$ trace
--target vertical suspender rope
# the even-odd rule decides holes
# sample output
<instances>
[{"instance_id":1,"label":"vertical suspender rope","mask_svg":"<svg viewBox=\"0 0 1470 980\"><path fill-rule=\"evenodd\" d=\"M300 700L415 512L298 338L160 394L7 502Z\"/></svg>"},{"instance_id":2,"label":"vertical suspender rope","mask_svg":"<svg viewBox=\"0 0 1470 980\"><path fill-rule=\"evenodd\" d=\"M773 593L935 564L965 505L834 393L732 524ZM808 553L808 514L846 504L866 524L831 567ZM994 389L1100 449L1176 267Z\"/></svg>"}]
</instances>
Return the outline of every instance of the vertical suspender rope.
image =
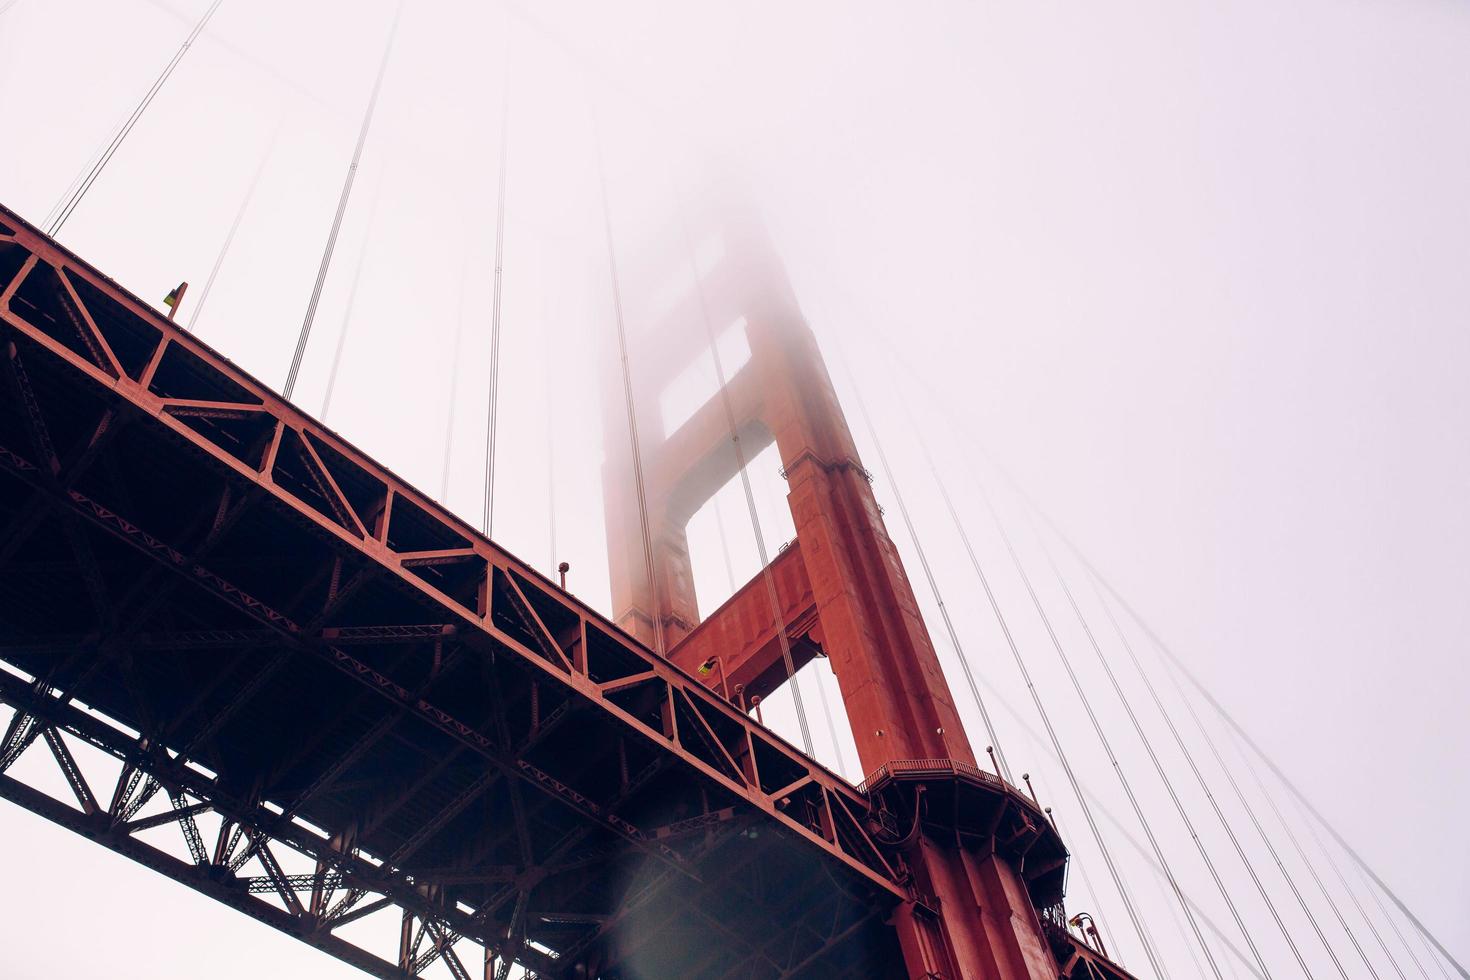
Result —
<instances>
[{"instance_id":1,"label":"vertical suspender rope","mask_svg":"<svg viewBox=\"0 0 1470 980\"><path fill-rule=\"evenodd\" d=\"M841 360L856 400L863 423L877 453L879 462L895 500L926 579L941 615L942 620L984 724L990 745L995 750L997 763L1004 778L1010 782L1014 781L1011 771L987 706L979 691L966 653L961 643L903 496L901 490L873 424L860 388L843 356Z\"/></svg>"},{"instance_id":2,"label":"vertical suspender rope","mask_svg":"<svg viewBox=\"0 0 1470 980\"><path fill-rule=\"evenodd\" d=\"M68 184L62 194L53 204L40 223L43 227L51 227L62 209L70 200L85 179L105 153L117 135L126 125L129 115L120 116L115 129L109 131L110 135L103 138Z\"/></svg>"},{"instance_id":3,"label":"vertical suspender rope","mask_svg":"<svg viewBox=\"0 0 1470 980\"><path fill-rule=\"evenodd\" d=\"M1423 980L1429 980L1429 973L1404 936L1397 923L1389 913L1381 898L1361 870L1353 869L1357 872L1360 883L1368 893L1374 905L1418 970ZM1442 964L1435 959L1434 962L1442 976L1448 976ZM1314 830L1313 835L1322 849L1326 852L1326 847ZM1338 866L1329 854L1329 859L1336 871Z\"/></svg>"},{"instance_id":4,"label":"vertical suspender rope","mask_svg":"<svg viewBox=\"0 0 1470 980\"><path fill-rule=\"evenodd\" d=\"M1130 920L1144 948L1145 954L1157 977L1165 979L1168 975L1147 933L1141 917L1125 886L1121 873L1101 832L1086 796L1072 767L1024 660L1003 616L988 579L975 553L967 531L953 506L947 490L937 471L933 470L934 478L940 489L955 527L1001 627L1022 677L1044 726L1055 754L1063 770ZM1010 544L988 495L982 497L1009 550ZM1012 549L1013 560L1020 567Z\"/></svg>"},{"instance_id":5,"label":"vertical suspender rope","mask_svg":"<svg viewBox=\"0 0 1470 980\"><path fill-rule=\"evenodd\" d=\"M481 528L486 537L490 537L493 529L496 452L498 429L498 406L503 284L504 240L508 146L510 59L511 50L507 31L500 126L499 164L496 219L495 258L492 304L490 371L488 388L483 509Z\"/></svg>"},{"instance_id":6,"label":"vertical suspender rope","mask_svg":"<svg viewBox=\"0 0 1470 980\"><path fill-rule=\"evenodd\" d=\"M546 328L549 318L546 314L546 293L542 293L542 332L547 341L543 353L543 381L547 399L545 411L545 432L548 530L548 575L556 574L559 562L558 557L557 526L556 514L555 417L556 401L552 365L554 351L550 331Z\"/></svg>"},{"instance_id":7,"label":"vertical suspender rope","mask_svg":"<svg viewBox=\"0 0 1470 980\"><path fill-rule=\"evenodd\" d=\"M1092 791L1078 780L1077 786L1097 808L1098 812L1111 823L1128 845L1138 854L1148 869L1162 879L1163 871L1142 841L1135 837ZM982 679L982 684L988 688L997 701L1012 717L1021 731L1060 766L1064 760L1057 752L1055 743L1050 743L1015 707L1008 703L992 685ZM1220 943L1234 958L1226 963L1238 962L1254 977L1265 980L1247 954L1234 943L1209 916L1205 910L1191 900L1194 910ZM1152 943L1152 935L1144 918L1141 931L1136 932L1140 938ZM1120 891L1125 903L1135 902L1125 880ZM1002 629L1008 629L1001 616Z\"/></svg>"},{"instance_id":8,"label":"vertical suspender rope","mask_svg":"<svg viewBox=\"0 0 1470 980\"><path fill-rule=\"evenodd\" d=\"M682 200L671 174L671 186L704 329L715 368L719 393L743 489L761 568L760 573L772 612L774 626L787 678L790 683L804 750L808 756L815 757L814 745L809 728L800 681L797 676L785 621L770 565L752 485L747 470L747 459L739 437L734 410L727 387L727 379L707 305L703 285L684 213ZM846 764L825 693L819 682L818 691L839 765L845 776ZM722 543L724 532L721 524Z\"/></svg>"},{"instance_id":9,"label":"vertical suspender rope","mask_svg":"<svg viewBox=\"0 0 1470 980\"><path fill-rule=\"evenodd\" d=\"M615 246L600 131L589 87L588 101L591 114L598 182L612 292L619 360L638 512L650 598L655 650L661 655L666 652L663 627L663 616L659 606L658 583L651 536L634 397Z\"/></svg>"},{"instance_id":10,"label":"vertical suspender rope","mask_svg":"<svg viewBox=\"0 0 1470 980\"><path fill-rule=\"evenodd\" d=\"M1256 757L1269 768L1282 785L1307 811L1319 826L1324 829L1464 980L1470 980L1470 974L1349 843L1297 787L1262 748L1160 638L1127 601L1098 571L1065 534L1043 515L1059 538L1147 636L1166 660L1205 700L1225 724ZM1260 782L1254 766L1247 765L1253 776Z\"/></svg>"},{"instance_id":11,"label":"vertical suspender rope","mask_svg":"<svg viewBox=\"0 0 1470 980\"><path fill-rule=\"evenodd\" d=\"M1235 850L1302 970L1310 978L1312 974L1290 932L1287 928L1253 864L1244 849L1233 827L1224 813L1209 786L1191 750L1183 738L1151 679L1143 667L1136 653L1105 599L1096 589L1094 584L1094 593L1112 628L1149 693L1152 701L1171 734L1175 744L1184 758L1222 827L1226 832ZM1262 835L1263 839L1280 869L1295 893L1295 885L1276 855L1270 841ZM1117 682L1110 665L1104 660L1104 668L1115 686ZM1249 811L1237 787L1237 795L1243 807ZM1330 954L1325 938L1318 928L1318 934ZM1312 918L1303 901L1302 908L1308 919ZM1055 570L1054 560L1048 552L1048 560ZM1195 840L1200 846L1203 855L1203 845L1196 835ZM1133 717L1132 708L1128 707L1129 715ZM1227 778L1233 779L1227 771ZM1154 755L1149 747L1150 756Z\"/></svg>"},{"instance_id":12,"label":"vertical suspender rope","mask_svg":"<svg viewBox=\"0 0 1470 980\"><path fill-rule=\"evenodd\" d=\"M924 452L934 480L946 505L948 513L996 618L1046 731L1054 753L1064 772L1127 913L1131 924L1157 977L1165 979L1168 975L1164 969L1141 916L1127 890L1120 871L1103 836L1085 794L1064 750L996 598L987 576L978 560L968 533L954 506L946 485L940 476L925 442L916 430L917 440ZM1000 528L999 518L986 495L985 501L996 524Z\"/></svg>"},{"instance_id":13,"label":"vertical suspender rope","mask_svg":"<svg viewBox=\"0 0 1470 980\"><path fill-rule=\"evenodd\" d=\"M1142 919L1126 888L1120 871L1105 840L1078 778L1072 767L992 589L988 578L978 560L967 530L954 507L946 486L934 465L921 434L916 431L916 437L930 463L932 476L945 502L950 517L1005 637L1019 671L1042 721L1055 755L1062 768L1130 920L1156 976L1162 980L1168 976ZM988 496L981 494L1009 550L1010 543Z\"/></svg>"},{"instance_id":14,"label":"vertical suspender rope","mask_svg":"<svg viewBox=\"0 0 1470 980\"><path fill-rule=\"evenodd\" d=\"M1100 894L1087 871L1087 865L1082 862L1079 855L1069 854L1070 859L1075 865L1089 896L1095 902L1099 901ZM1108 940L1113 941L1115 946L1119 937L1114 933L1109 922L1098 907L1087 911L1101 928ZM1048 808L1048 815L1063 841L1072 839L1067 827L1060 814ZM1042 792L1044 798L1050 798L1050 794L1039 775L1033 777ZM1121 951L1114 948L1113 953L1115 961L1121 963ZM1182 926L1179 931L1183 938Z\"/></svg>"},{"instance_id":15,"label":"vertical suspender rope","mask_svg":"<svg viewBox=\"0 0 1470 980\"><path fill-rule=\"evenodd\" d=\"M1337 862L1324 843L1315 828L1298 805L1298 810L1310 835L1318 850L1324 857L1328 867L1343 890L1348 896L1362 921L1368 926L1370 932L1381 951L1388 960L1400 980L1409 980L1395 955L1391 952L1377 926L1368 915L1355 891L1349 883ZM1428 980L1427 974L1410 951L1410 957L1418 968L1422 980Z\"/></svg>"},{"instance_id":16,"label":"vertical suspender rope","mask_svg":"<svg viewBox=\"0 0 1470 980\"><path fill-rule=\"evenodd\" d=\"M1286 838L1296 853L1298 860L1307 866L1307 873L1332 911L1332 917L1338 919L1338 925L1347 936L1352 947L1375 980L1379 980L1379 974L1358 940L1357 936L1348 925L1348 920L1342 912L1342 908L1327 888L1311 859L1307 857L1307 850L1302 846L1301 839L1286 820L1286 816L1276 804L1276 800L1266 785L1260 774L1240 746L1236 744L1236 752L1261 794L1266 800L1266 804L1286 834Z\"/></svg>"},{"instance_id":17,"label":"vertical suspender rope","mask_svg":"<svg viewBox=\"0 0 1470 980\"><path fill-rule=\"evenodd\" d=\"M732 596L737 590L737 585L729 545L727 532L724 525L723 514L717 494L710 499L713 505L714 516L719 538L723 563L727 578L728 587Z\"/></svg>"},{"instance_id":18,"label":"vertical suspender rope","mask_svg":"<svg viewBox=\"0 0 1470 980\"><path fill-rule=\"evenodd\" d=\"M1204 722L1183 690L1167 664L1164 664L1164 670L1183 704L1200 735L1201 740L1210 747L1210 752L1225 777L1242 809L1250 817L1251 823L1266 848L1289 887L1308 922L1327 953L1342 980L1347 980L1348 974L1330 943L1312 911L1297 885L1297 880L1292 876L1291 871L1286 870L1286 865L1266 831L1266 827L1261 826L1260 817L1255 816L1255 809L1245 798L1245 794L1233 772L1227 764L1216 743L1216 739L1211 738L1210 733L1204 726ZM1256 784L1260 787L1260 779ZM1261 786L1261 790L1267 789Z\"/></svg>"},{"instance_id":19,"label":"vertical suspender rope","mask_svg":"<svg viewBox=\"0 0 1470 980\"><path fill-rule=\"evenodd\" d=\"M1126 843L1139 855L1146 867L1162 880L1164 876L1163 871L1149 852L1148 847L1125 827L1120 817L1110 811L1097 795L1079 781L1078 787L1096 807L1098 812L1116 829ZM1226 959L1227 964L1239 963L1254 977L1265 980L1248 955L1232 941L1198 904L1190 900L1194 910L1224 948L1231 953L1232 959ZM982 681L1015 721L1020 730L1034 742L1037 747L1061 766L1064 760L1057 753L1055 744L1051 743L987 682ZM1142 928L1138 933L1139 937L1153 943L1146 918L1141 922ZM1125 880L1120 893L1124 898L1125 905L1130 902L1137 906Z\"/></svg>"},{"instance_id":20,"label":"vertical suspender rope","mask_svg":"<svg viewBox=\"0 0 1470 980\"><path fill-rule=\"evenodd\" d=\"M1154 885L1163 901L1164 907L1168 909L1174 932L1182 946L1187 949L1195 972L1198 976L1203 977L1205 973L1205 968L1187 934L1176 907L1155 878ZM1238 980L1240 974L1231 958L1221 957L1232 980Z\"/></svg>"},{"instance_id":21,"label":"vertical suspender rope","mask_svg":"<svg viewBox=\"0 0 1470 980\"><path fill-rule=\"evenodd\" d=\"M195 304L186 328L190 333L195 332L195 326L212 290L218 275L230 250L243 219L252 202L262 175L278 141L285 117L284 112L261 156L207 279Z\"/></svg>"},{"instance_id":22,"label":"vertical suspender rope","mask_svg":"<svg viewBox=\"0 0 1470 980\"><path fill-rule=\"evenodd\" d=\"M1266 832L1266 827L1261 826L1260 817L1255 816L1255 809L1245 798L1245 793L1235 778L1235 774L1227 764L1216 743L1205 728L1204 723L1175 678L1165 664L1164 673L1168 674L1177 694L1194 722L1202 740L1208 746L1216 764L1225 775L1226 780L1240 805L1250 819L1251 823L1272 858L1291 892L1297 899L1297 903L1320 942L1327 953L1342 980L1348 980L1347 970L1342 969L1342 964L1327 937L1308 904L1290 871L1286 870L1286 862L1277 854L1276 847ZM1108 606L1104 603L1104 609ZM1138 669L1142 672L1142 667Z\"/></svg>"},{"instance_id":23,"label":"vertical suspender rope","mask_svg":"<svg viewBox=\"0 0 1470 980\"><path fill-rule=\"evenodd\" d=\"M320 413L322 420L326 420L333 397L346 344L353 320L353 314L363 271L376 224L382 190L380 177L379 185L374 191L370 202L363 242L357 258L342 317L342 321L329 370Z\"/></svg>"},{"instance_id":24,"label":"vertical suspender rope","mask_svg":"<svg viewBox=\"0 0 1470 980\"><path fill-rule=\"evenodd\" d=\"M1037 514L1050 527L1057 539L1063 543L1089 573L1094 581L1114 599L1140 629L1144 631L1166 660L1194 687L1226 724L1262 763L1266 764L1286 789L1311 815L1343 850L1373 882L1377 887L1398 909L1420 934L1421 938L1438 952L1463 980L1470 980L1470 974L1439 940L1423 923L1388 884L1381 879L1373 869L1342 835L1297 787L1264 750L1225 708L1194 674L1160 638L1123 595L1108 582L1077 545L1042 511L1026 497L1025 491L1003 472L1005 479L1028 504L1029 508ZM894 357L904 368L911 371L902 357ZM937 401L943 410L948 411L948 406ZM1288 875L1288 881L1295 893L1295 886ZM1316 918L1308 916L1316 928ZM1247 810L1248 814L1254 819L1254 812ZM976 441L967 433L971 442ZM1339 974L1343 968L1338 964ZM978 447L983 454L983 447ZM1303 900L1298 895L1298 902ZM1329 945L1327 951L1332 952ZM1337 960L1333 953L1333 961ZM1189 704L1188 699L1184 701Z\"/></svg>"},{"instance_id":25,"label":"vertical suspender rope","mask_svg":"<svg viewBox=\"0 0 1470 980\"><path fill-rule=\"evenodd\" d=\"M1182 909L1200 948L1216 980L1223 980L1219 968L1198 924L1191 906L1179 885L1123 770L1064 648L1024 566L990 498L981 485L980 491L1013 564L1039 616L1063 667L1116 774L1133 811Z\"/></svg>"},{"instance_id":26,"label":"vertical suspender rope","mask_svg":"<svg viewBox=\"0 0 1470 980\"><path fill-rule=\"evenodd\" d=\"M457 303L457 318L448 371L449 375L445 430L445 439L442 457L441 480L438 499L441 504L447 505L454 440L458 391L459 365L465 330L465 304L464 295L467 283L469 266L469 253L467 248L462 258Z\"/></svg>"},{"instance_id":27,"label":"vertical suspender rope","mask_svg":"<svg viewBox=\"0 0 1470 980\"><path fill-rule=\"evenodd\" d=\"M1033 534L1052 573L1062 590L1072 612L1082 629L1126 714L1197 849L1210 875L1262 973L1270 980L1271 974L1231 895L1199 835L1171 780L1095 636L1072 591L1033 520L1031 524ZM1278 917L1277 922L1296 956L1305 975L1310 978L1311 973ZM1208 788L1201 780L1202 788L1212 801ZM1261 895L1270 904L1262 887ZM1083 689L1078 685L1079 695Z\"/></svg>"},{"instance_id":28,"label":"vertical suspender rope","mask_svg":"<svg viewBox=\"0 0 1470 980\"><path fill-rule=\"evenodd\" d=\"M283 396L289 400L293 394L323 288L331 263L343 220L350 198L363 151L366 143L395 40L404 1L400 0L397 5L360 128L358 138L340 194L336 210L290 367L282 391Z\"/></svg>"},{"instance_id":29,"label":"vertical suspender rope","mask_svg":"<svg viewBox=\"0 0 1470 980\"><path fill-rule=\"evenodd\" d=\"M54 238L60 231L152 102L214 15L223 0L213 0L162 72L75 189L56 210L56 218L47 230L47 234Z\"/></svg>"}]
</instances>

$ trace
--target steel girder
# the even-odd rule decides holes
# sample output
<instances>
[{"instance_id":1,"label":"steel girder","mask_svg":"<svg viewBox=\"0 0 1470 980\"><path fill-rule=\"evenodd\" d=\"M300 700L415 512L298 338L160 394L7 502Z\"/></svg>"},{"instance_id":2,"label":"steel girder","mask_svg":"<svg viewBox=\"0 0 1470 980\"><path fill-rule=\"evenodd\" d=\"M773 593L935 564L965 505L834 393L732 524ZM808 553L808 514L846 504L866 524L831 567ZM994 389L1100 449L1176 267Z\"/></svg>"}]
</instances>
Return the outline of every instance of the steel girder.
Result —
<instances>
[{"instance_id":1,"label":"steel girder","mask_svg":"<svg viewBox=\"0 0 1470 980\"><path fill-rule=\"evenodd\" d=\"M1 762L9 765L40 737L66 776L79 805L60 803L7 774L0 785L4 797L382 977L412 975L439 961L461 977L464 942L484 946L487 976L514 958L540 975L816 975L857 962L881 977L893 958L883 912L904 896L901 862L870 837L864 796L597 615L16 217L0 208L0 371L0 661L0 698L15 709ZM351 946L336 930L394 911L401 917L397 953L380 956ZM119 767L110 804L99 801L65 743L78 738ZM179 826L187 848L177 857L138 837L167 823ZM212 850L199 820L218 821Z\"/></svg>"}]
</instances>

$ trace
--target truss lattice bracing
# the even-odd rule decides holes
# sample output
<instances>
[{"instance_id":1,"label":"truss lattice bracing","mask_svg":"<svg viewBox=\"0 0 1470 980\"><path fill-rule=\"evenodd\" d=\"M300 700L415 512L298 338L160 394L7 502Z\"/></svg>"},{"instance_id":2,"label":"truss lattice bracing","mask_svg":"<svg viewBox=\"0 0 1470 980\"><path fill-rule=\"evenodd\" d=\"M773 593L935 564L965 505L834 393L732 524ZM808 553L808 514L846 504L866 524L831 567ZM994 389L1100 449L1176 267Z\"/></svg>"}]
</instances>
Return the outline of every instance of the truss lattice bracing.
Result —
<instances>
[{"instance_id":1,"label":"truss lattice bracing","mask_svg":"<svg viewBox=\"0 0 1470 980\"><path fill-rule=\"evenodd\" d=\"M0 795L382 977L417 972L442 959L456 976L481 967L456 952L469 940L546 976L661 957L683 976L718 976L748 959L774 977L813 957L825 964L871 962L876 976L890 957L882 913L902 896L895 871L854 818L867 804L852 788L603 620L6 211L0 213L0 305L4 410L0 412L0 625L0 659L36 681L0 673L0 698L17 711L5 758L49 745L78 801L64 804L6 774ZM391 907L405 919L398 950L361 951L338 934L343 926ZM89 786L60 733L120 767L115 786ZM184 832L181 858L138 835L169 822ZM156 814L144 807L154 796L171 804Z\"/></svg>"},{"instance_id":2,"label":"truss lattice bracing","mask_svg":"<svg viewBox=\"0 0 1470 980\"><path fill-rule=\"evenodd\" d=\"M506 977L513 961L540 977L891 977L905 970L895 916L928 909L904 848L893 844L886 825L922 791L952 793L967 822L949 829L981 855L1014 864L1038 906L1058 900L1066 850L1033 803L999 780L944 759L892 764L867 788L854 788L775 736L700 681L644 647L19 219L0 208L0 701L0 796L373 974ZM61 780L34 779L48 765Z\"/></svg>"}]
</instances>

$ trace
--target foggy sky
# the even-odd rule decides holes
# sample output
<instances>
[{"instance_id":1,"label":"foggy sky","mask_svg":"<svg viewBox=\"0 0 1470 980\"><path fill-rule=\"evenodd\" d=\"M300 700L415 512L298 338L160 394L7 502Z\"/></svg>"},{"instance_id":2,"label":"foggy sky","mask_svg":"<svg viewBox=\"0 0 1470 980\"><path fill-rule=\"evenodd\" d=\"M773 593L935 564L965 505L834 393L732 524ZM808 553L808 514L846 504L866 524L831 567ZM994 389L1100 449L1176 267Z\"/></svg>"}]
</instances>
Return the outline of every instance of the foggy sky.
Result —
<instances>
[{"instance_id":1,"label":"foggy sky","mask_svg":"<svg viewBox=\"0 0 1470 980\"><path fill-rule=\"evenodd\" d=\"M327 424L430 494L441 489L450 376L456 393L447 503L479 523L500 106L508 78L510 119L496 540L546 572L569 559L573 591L606 609L596 350L612 324L592 136L600 135L617 246L629 253L670 221L670 187L734 181L758 203L829 361L869 469L879 466L852 399L859 385L1014 768L1032 772L1074 847L1068 908L1102 912L1130 969L1146 969L1059 769L1025 732L1038 722L927 468L932 452L1083 778L1126 825L1127 808L988 517L978 487L988 486L1190 893L1228 933L1230 924L1068 608L1003 468L1080 547L1458 957L1470 959L1470 845L1461 827L1470 798L1466 639L1470 629L1470 331L1470 9L1440 0L1050 3L554 3L531 8L409 0L296 398L317 413L357 262L364 270ZM62 232L61 242L144 298L159 299L182 278L201 288L257 165L263 179L197 327L202 338L270 385L283 382L394 4L229 0ZM0 811L6 977L356 976L345 966L8 805ZM201 0L22 0L0 16L0 99L8 138L0 157L0 200L37 224L150 85L207 4ZM1280 977L1296 972L1165 735L1160 749ZM876 484L976 746L985 738L897 511L893 480ZM1191 963L1158 880L1117 840L1167 961L1184 977ZM714 608L725 577L711 511L692 524L702 609ZM790 535L775 459L751 467L769 551ZM720 500L737 579L754 574L751 532L739 492ZM1122 656L1081 570L1050 540L1101 643ZM1332 970L1284 889L1272 888L1318 976ZM634 328L657 307L658 282L628 283L626 318ZM1173 689L1139 630L1128 629L1161 689ZM838 754L814 717L819 757L836 767ZM1119 667L1136 705L1147 703L1138 677ZM771 723L795 738L778 706Z\"/></svg>"}]
</instances>

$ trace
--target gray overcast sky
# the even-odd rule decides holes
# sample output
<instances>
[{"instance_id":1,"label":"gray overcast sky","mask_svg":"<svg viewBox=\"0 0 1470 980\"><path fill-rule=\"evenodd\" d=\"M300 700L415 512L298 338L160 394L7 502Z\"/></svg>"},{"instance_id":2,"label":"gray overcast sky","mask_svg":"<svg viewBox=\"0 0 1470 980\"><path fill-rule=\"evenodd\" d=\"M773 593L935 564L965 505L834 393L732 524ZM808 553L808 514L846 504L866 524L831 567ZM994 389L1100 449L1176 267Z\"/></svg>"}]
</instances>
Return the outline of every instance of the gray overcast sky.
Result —
<instances>
[{"instance_id":1,"label":"gray overcast sky","mask_svg":"<svg viewBox=\"0 0 1470 980\"><path fill-rule=\"evenodd\" d=\"M1462 961L1470 959L1469 767L1470 393L1470 6L1445 0L1116 0L1098 3L548 3L511 16L500 5L410 0L297 394L306 409L319 410L356 263L365 270L328 422L424 490L440 492L450 391L455 394L447 502L478 522L501 82L510 82L503 412L495 538L542 569L568 558L577 592L605 605L598 409L592 353L610 326L590 129L602 131L618 241L629 252L668 224L668 189L735 173L764 212L808 316L832 359L843 351L867 399L972 664L994 689L999 729L1014 766L1031 770L1070 830L1072 907L1103 911L1131 968L1145 967L1059 771L1003 704L1037 722L923 461L913 426L922 426L1044 692L1102 803L1122 819L1127 809L974 491L999 462L1084 550ZM393 4L228 0L64 230L62 241L141 296L159 298L182 278L200 291L257 165L264 176L197 329L203 338L266 382L282 384ZM350 976L345 967L8 806L0 809L0 868L5 869L0 974L17 977ZM0 12L0 200L37 224L141 97L207 4L200 0L22 0ZM1224 929L1229 921L1115 704L1097 699L1191 892ZM1073 657L1089 658L1013 494L1000 490L1000 507ZM1134 885L1179 976L1193 971L1162 891L1131 852ZM1237 868L1228 872L1280 977L1295 969ZM756 465L768 543L783 541L779 476L768 459ZM738 496L723 511L742 578L754 553ZM660 283L629 275L628 320L655 309ZM718 602L717 554L698 555L702 606ZM917 572L888 481L878 480L893 535ZM1079 599L1100 635L1109 630L1087 589ZM1223 865L1228 847L1212 824L1203 833ZM1205 826L1204 799L1186 786L1186 803ZM1319 947L1306 950L1315 973L1332 972ZM705 514L695 545L715 540Z\"/></svg>"}]
</instances>

